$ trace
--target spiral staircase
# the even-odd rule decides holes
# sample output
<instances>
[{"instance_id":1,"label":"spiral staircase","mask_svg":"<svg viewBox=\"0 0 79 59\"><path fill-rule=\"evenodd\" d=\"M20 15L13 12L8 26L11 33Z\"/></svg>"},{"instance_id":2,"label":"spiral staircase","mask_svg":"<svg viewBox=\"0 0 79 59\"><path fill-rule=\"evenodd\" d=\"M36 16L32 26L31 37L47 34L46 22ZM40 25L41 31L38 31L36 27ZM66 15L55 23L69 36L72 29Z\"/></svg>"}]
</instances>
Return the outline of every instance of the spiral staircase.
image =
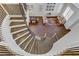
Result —
<instances>
[{"instance_id":1,"label":"spiral staircase","mask_svg":"<svg viewBox=\"0 0 79 59\"><path fill-rule=\"evenodd\" d=\"M22 16L20 17L17 16L15 17L9 15L9 17L8 15L9 19L5 19L4 21L4 18L6 18L6 14L7 15L4 10L5 10L6 5L4 5L4 7L2 6L0 7L3 7L0 11L3 12L0 14L2 14L0 18L1 18L1 22L0 20L1 24L0 22L1 26L3 22L5 25L4 25L2 30L4 33L3 34L0 32L1 35L0 36L3 35L1 39L1 41L5 41L3 42L8 43L8 45L12 45L8 47L13 49L9 49L11 50L9 53L9 51L5 46L1 45L0 48L0 55L23 55L27 55L28 52L30 56L31 55L35 55L33 54L37 55L42 54L42 55L48 53L49 51L52 52L50 50L52 49L53 45L57 40L56 32L51 38L40 38L40 41L37 37L36 39L36 35L31 31L27 25L26 17L25 13L26 13L23 5L21 4L19 4L19 8L21 12ZM4 26L6 26L6 24L9 28L9 31L7 30L8 28ZM20 50L18 52L21 52L19 53L17 54L17 51L16 50ZM11 37L8 37L9 34ZM14 9L15 8L11 9L14 10ZM6 36L6 40L5 38ZM12 40L12 44L11 42ZM22 52L20 51L24 51ZM13 46L15 47L12 47ZM14 50L15 49L15 52Z\"/></svg>"},{"instance_id":2,"label":"spiral staircase","mask_svg":"<svg viewBox=\"0 0 79 59\"><path fill-rule=\"evenodd\" d=\"M29 28L28 29L28 25L27 27L23 19L21 18L23 17L11 17L10 21L11 21L10 25L11 29L11 31L13 38L15 41L17 45L18 45L25 51L32 54L45 54L46 53L52 48L53 44L55 41L54 42L55 38L53 37L52 39L48 39L42 40L43 39L39 40L36 38L35 37L31 32Z\"/></svg>"},{"instance_id":3,"label":"spiral staircase","mask_svg":"<svg viewBox=\"0 0 79 59\"><path fill-rule=\"evenodd\" d=\"M0 18L1 18L0 24L1 24L2 29L0 29L1 31L0 30L1 41L5 42L3 43L9 43L6 45L10 48L12 49L8 50L9 49L5 47L7 46L2 45L0 47L1 50L0 51L1 51L0 54L1 55L27 55L28 52L29 55L33 54L31 55L36 54L34 55L39 54L44 54L49 52L53 45L53 44L56 40L54 39L56 39L55 35L51 36L53 37L49 39L40 38L40 41L37 37L36 39L36 35L34 35L34 34L29 28L27 25L26 18L25 20L26 17L24 15L23 9L21 4L20 7L22 13L22 16L20 17L17 16L13 17L9 15L7 16L7 15L2 7L1 11L2 13L0 14L2 14ZM6 26L6 25L9 27L8 29ZM18 54L16 51L16 50L18 50ZM11 37L9 37L10 34ZM8 17L8 19L6 18ZM9 52L10 50L10 54ZM12 46L9 46L10 45ZM3 47L5 48L2 48ZM15 49L15 52L14 50ZM24 52L21 52L22 51Z\"/></svg>"},{"instance_id":4,"label":"spiral staircase","mask_svg":"<svg viewBox=\"0 0 79 59\"><path fill-rule=\"evenodd\" d=\"M36 39L36 35L31 31L27 25L26 19L25 12L22 5L20 3L20 8L22 13L21 17L15 16L14 17L9 15L9 19L6 20L5 18L5 20L10 22L8 23L9 22L5 22L6 24L4 25L10 24L7 26L11 28L9 29L10 35L12 38L8 37L9 38L6 37L7 40L4 39L5 37L3 39L1 29L0 31L1 41L0 42L3 41L5 42L3 43L9 43L7 44L9 48L13 48L9 50L9 49L5 47L7 46L1 45L0 46L0 56L5 55L3 56L8 56L12 55L10 56L17 55L28 55L26 54L31 55L46 55L47 53L47 55L51 53L52 56L53 54L52 53L52 49L53 45L58 39L56 33L54 35L53 34L51 38L40 38L40 41L37 37ZM0 10L2 13L0 13L0 27L4 21L5 16L8 15L3 11L5 10L1 9ZM68 50L67 52L59 54L62 55L74 55L78 53L72 54L74 51L79 52L79 49L75 50L75 49L71 52L70 50L72 50L72 49ZM7 32L6 28L4 28L5 32L3 31L4 32L3 35L4 33L8 34L8 30ZM11 47L12 46L14 47Z\"/></svg>"}]
</instances>

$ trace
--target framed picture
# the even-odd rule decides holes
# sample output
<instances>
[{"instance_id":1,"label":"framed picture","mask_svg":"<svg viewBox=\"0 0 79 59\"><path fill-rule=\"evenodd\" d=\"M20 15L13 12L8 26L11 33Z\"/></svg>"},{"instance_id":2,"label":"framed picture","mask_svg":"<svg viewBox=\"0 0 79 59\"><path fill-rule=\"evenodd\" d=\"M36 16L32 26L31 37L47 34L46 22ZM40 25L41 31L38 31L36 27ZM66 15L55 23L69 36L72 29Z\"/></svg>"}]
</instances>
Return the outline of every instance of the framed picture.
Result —
<instances>
[{"instance_id":1,"label":"framed picture","mask_svg":"<svg viewBox=\"0 0 79 59\"><path fill-rule=\"evenodd\" d=\"M55 7L56 3L47 3L46 10L47 11L53 11Z\"/></svg>"}]
</instances>

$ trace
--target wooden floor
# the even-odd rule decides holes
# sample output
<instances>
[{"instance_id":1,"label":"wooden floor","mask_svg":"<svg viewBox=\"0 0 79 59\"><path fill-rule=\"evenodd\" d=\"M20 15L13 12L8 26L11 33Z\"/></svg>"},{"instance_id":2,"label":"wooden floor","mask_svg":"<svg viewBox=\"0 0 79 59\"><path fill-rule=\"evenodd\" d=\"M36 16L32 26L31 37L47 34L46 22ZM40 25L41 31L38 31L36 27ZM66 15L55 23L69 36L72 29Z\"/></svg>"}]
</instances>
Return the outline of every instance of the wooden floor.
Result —
<instances>
[{"instance_id":1,"label":"wooden floor","mask_svg":"<svg viewBox=\"0 0 79 59\"><path fill-rule=\"evenodd\" d=\"M61 27L56 21L57 19L55 16L54 18L50 18L49 17L48 22L50 22L45 25L43 25L42 20L42 18L39 18L39 22L36 24L30 24L29 29L30 27L30 29L34 34L39 36L42 37L43 37L46 32L47 36L47 37L51 37L51 36L55 34L53 33L57 33L58 38L61 38L62 37L70 31L71 30L66 30L63 24Z\"/></svg>"}]
</instances>

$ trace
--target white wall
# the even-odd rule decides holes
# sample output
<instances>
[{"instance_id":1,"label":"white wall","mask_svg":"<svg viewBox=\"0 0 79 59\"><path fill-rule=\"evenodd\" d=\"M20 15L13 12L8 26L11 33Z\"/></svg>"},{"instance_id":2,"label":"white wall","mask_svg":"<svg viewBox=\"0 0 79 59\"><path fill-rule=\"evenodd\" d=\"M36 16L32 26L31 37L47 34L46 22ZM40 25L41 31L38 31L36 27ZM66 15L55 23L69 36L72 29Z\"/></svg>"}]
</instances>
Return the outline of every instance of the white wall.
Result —
<instances>
[{"instance_id":1,"label":"white wall","mask_svg":"<svg viewBox=\"0 0 79 59\"><path fill-rule=\"evenodd\" d=\"M32 16L41 16L42 12L42 11L39 10L39 8L40 4L36 3L30 3L26 5L32 5L33 6L32 10L29 11L29 15Z\"/></svg>"},{"instance_id":2,"label":"white wall","mask_svg":"<svg viewBox=\"0 0 79 59\"><path fill-rule=\"evenodd\" d=\"M66 21L65 26L66 28L70 28L72 30L63 37L59 40L53 45L52 54L55 55L62 53L63 51L69 48L70 48L74 47L79 46L79 16L78 18L79 14L79 9L77 8L72 4L64 4L64 6L61 11L59 15L62 15L66 8L66 7L70 7L74 12L73 16L70 17L69 20Z\"/></svg>"},{"instance_id":3,"label":"white wall","mask_svg":"<svg viewBox=\"0 0 79 59\"><path fill-rule=\"evenodd\" d=\"M62 52L64 51L62 50L66 50L66 49L74 47L79 46L79 23L77 23L72 29L69 33L56 42L53 46L53 50L52 51L53 55L56 55L61 53Z\"/></svg>"},{"instance_id":4,"label":"white wall","mask_svg":"<svg viewBox=\"0 0 79 59\"><path fill-rule=\"evenodd\" d=\"M57 16L58 16L58 15L60 12L63 6L63 3L57 3L55 8L53 12L54 15Z\"/></svg>"},{"instance_id":5,"label":"white wall","mask_svg":"<svg viewBox=\"0 0 79 59\"><path fill-rule=\"evenodd\" d=\"M32 5L33 7L31 11L30 12L30 16L41 16L45 15L46 17L46 13L50 12L48 11L46 11L46 3L30 3L26 5ZM63 4L59 3L57 3L55 7L54 11L51 11L51 15L49 16L57 16L58 14L61 10L63 6Z\"/></svg>"}]
</instances>

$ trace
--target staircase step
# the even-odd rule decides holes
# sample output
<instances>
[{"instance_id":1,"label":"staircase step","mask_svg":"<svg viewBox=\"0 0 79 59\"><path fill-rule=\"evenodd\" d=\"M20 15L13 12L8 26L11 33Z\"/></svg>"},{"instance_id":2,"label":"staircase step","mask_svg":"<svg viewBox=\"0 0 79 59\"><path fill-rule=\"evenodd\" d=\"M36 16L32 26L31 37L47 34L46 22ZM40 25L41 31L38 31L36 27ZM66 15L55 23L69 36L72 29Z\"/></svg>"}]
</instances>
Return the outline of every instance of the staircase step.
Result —
<instances>
[{"instance_id":1,"label":"staircase step","mask_svg":"<svg viewBox=\"0 0 79 59\"><path fill-rule=\"evenodd\" d=\"M25 50L26 52L30 53L31 46L33 45L34 39L34 37L32 40Z\"/></svg>"},{"instance_id":2,"label":"staircase step","mask_svg":"<svg viewBox=\"0 0 79 59\"><path fill-rule=\"evenodd\" d=\"M27 44L28 46L28 43L32 37L31 35L28 39L23 42L20 46L23 50Z\"/></svg>"},{"instance_id":3,"label":"staircase step","mask_svg":"<svg viewBox=\"0 0 79 59\"><path fill-rule=\"evenodd\" d=\"M1 49L0 47L0 51L8 51L4 48Z\"/></svg>"},{"instance_id":4,"label":"staircase step","mask_svg":"<svg viewBox=\"0 0 79 59\"><path fill-rule=\"evenodd\" d=\"M29 34L29 36L20 43L19 46L31 36L31 34Z\"/></svg>"},{"instance_id":5,"label":"staircase step","mask_svg":"<svg viewBox=\"0 0 79 59\"><path fill-rule=\"evenodd\" d=\"M27 34L16 40L16 43L19 44L28 37L30 33ZM20 36L19 34L18 38Z\"/></svg>"},{"instance_id":6,"label":"staircase step","mask_svg":"<svg viewBox=\"0 0 79 59\"><path fill-rule=\"evenodd\" d=\"M43 40L37 41L38 43L37 42L38 45L36 49L34 49L38 51L37 52L36 54L43 54L48 52L48 50L49 52L53 45L53 40L45 39L47 40L41 41Z\"/></svg>"},{"instance_id":7,"label":"staircase step","mask_svg":"<svg viewBox=\"0 0 79 59\"><path fill-rule=\"evenodd\" d=\"M10 26L13 26L16 25L14 26L18 25L26 24L23 22L12 22L11 21Z\"/></svg>"},{"instance_id":8,"label":"staircase step","mask_svg":"<svg viewBox=\"0 0 79 59\"><path fill-rule=\"evenodd\" d=\"M0 47L0 51L7 51L7 49L3 47Z\"/></svg>"},{"instance_id":9,"label":"staircase step","mask_svg":"<svg viewBox=\"0 0 79 59\"><path fill-rule=\"evenodd\" d=\"M11 55L11 53L9 52L5 53L7 52L3 53L0 53L0 55Z\"/></svg>"},{"instance_id":10,"label":"staircase step","mask_svg":"<svg viewBox=\"0 0 79 59\"><path fill-rule=\"evenodd\" d=\"M22 17L11 17L10 20L17 19L18 20L22 20L24 18Z\"/></svg>"},{"instance_id":11,"label":"staircase step","mask_svg":"<svg viewBox=\"0 0 79 59\"><path fill-rule=\"evenodd\" d=\"M36 47L34 47L35 51L35 52L33 53L38 54L38 39L37 41L36 39L35 44L34 46Z\"/></svg>"},{"instance_id":12,"label":"staircase step","mask_svg":"<svg viewBox=\"0 0 79 59\"><path fill-rule=\"evenodd\" d=\"M79 53L66 53L64 54L60 54L63 55L79 55Z\"/></svg>"},{"instance_id":13,"label":"staircase step","mask_svg":"<svg viewBox=\"0 0 79 59\"><path fill-rule=\"evenodd\" d=\"M25 50L33 39L33 36L28 42L26 46L24 47L24 51Z\"/></svg>"},{"instance_id":14,"label":"staircase step","mask_svg":"<svg viewBox=\"0 0 79 59\"><path fill-rule=\"evenodd\" d=\"M22 26L22 27L11 28L11 32L14 32L24 28L26 28L26 26Z\"/></svg>"},{"instance_id":15,"label":"staircase step","mask_svg":"<svg viewBox=\"0 0 79 59\"><path fill-rule=\"evenodd\" d=\"M12 53L8 51L8 49L4 46L0 45L0 56L5 56L14 55Z\"/></svg>"},{"instance_id":16,"label":"staircase step","mask_svg":"<svg viewBox=\"0 0 79 59\"><path fill-rule=\"evenodd\" d=\"M34 47L35 41L36 41L35 38L32 44L29 52L31 53L31 52Z\"/></svg>"},{"instance_id":17,"label":"staircase step","mask_svg":"<svg viewBox=\"0 0 79 59\"><path fill-rule=\"evenodd\" d=\"M0 50L0 53L6 53L10 52L6 50L5 52L5 50L3 51Z\"/></svg>"},{"instance_id":18,"label":"staircase step","mask_svg":"<svg viewBox=\"0 0 79 59\"><path fill-rule=\"evenodd\" d=\"M5 50L5 48L4 47L0 47L0 50Z\"/></svg>"},{"instance_id":19,"label":"staircase step","mask_svg":"<svg viewBox=\"0 0 79 59\"><path fill-rule=\"evenodd\" d=\"M11 33L14 34L15 34L28 29L29 28L25 28L14 32Z\"/></svg>"},{"instance_id":20,"label":"staircase step","mask_svg":"<svg viewBox=\"0 0 79 59\"><path fill-rule=\"evenodd\" d=\"M79 54L79 52L67 52L64 54Z\"/></svg>"},{"instance_id":21,"label":"staircase step","mask_svg":"<svg viewBox=\"0 0 79 59\"><path fill-rule=\"evenodd\" d=\"M20 36L14 39L16 40L28 34L29 32L30 31L27 32Z\"/></svg>"},{"instance_id":22,"label":"staircase step","mask_svg":"<svg viewBox=\"0 0 79 59\"><path fill-rule=\"evenodd\" d=\"M13 19L9 21L14 22L24 22L24 20L20 20L14 19L16 20Z\"/></svg>"},{"instance_id":23,"label":"staircase step","mask_svg":"<svg viewBox=\"0 0 79 59\"><path fill-rule=\"evenodd\" d=\"M21 25L17 25L9 26L12 28L20 27L25 26L27 25L25 24L19 24Z\"/></svg>"},{"instance_id":24,"label":"staircase step","mask_svg":"<svg viewBox=\"0 0 79 59\"><path fill-rule=\"evenodd\" d=\"M79 50L76 51L72 50L68 50L64 51L61 55L79 55Z\"/></svg>"},{"instance_id":25,"label":"staircase step","mask_svg":"<svg viewBox=\"0 0 79 59\"><path fill-rule=\"evenodd\" d=\"M23 30L25 31L22 31L16 34L13 34L13 38L15 39L20 36L28 32L28 30Z\"/></svg>"}]
</instances>

